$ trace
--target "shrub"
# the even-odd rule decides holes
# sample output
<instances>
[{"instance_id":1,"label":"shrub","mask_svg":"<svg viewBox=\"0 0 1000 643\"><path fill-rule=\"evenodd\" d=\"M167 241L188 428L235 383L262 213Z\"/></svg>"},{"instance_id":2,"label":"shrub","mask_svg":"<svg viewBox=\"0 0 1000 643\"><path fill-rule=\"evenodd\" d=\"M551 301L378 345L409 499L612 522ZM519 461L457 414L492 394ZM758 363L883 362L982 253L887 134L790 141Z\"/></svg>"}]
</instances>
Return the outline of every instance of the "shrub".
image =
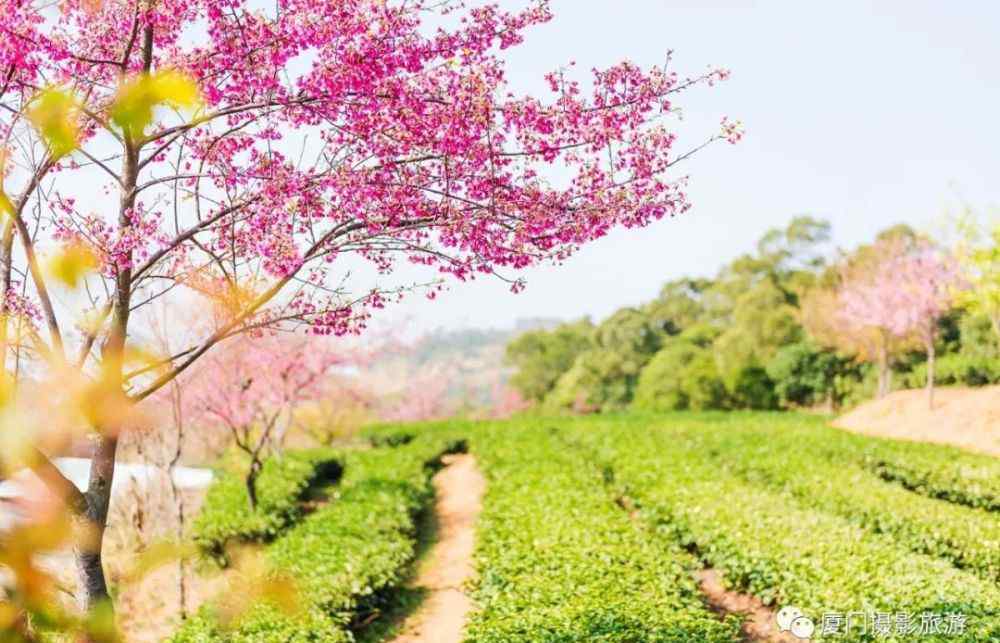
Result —
<instances>
[{"instance_id":1,"label":"shrub","mask_svg":"<svg viewBox=\"0 0 1000 643\"><path fill-rule=\"evenodd\" d=\"M943 356L936 361L935 376L935 383L942 385L961 385L974 387L990 385L1000 383L1000 362L997 358L983 355L969 355L954 353ZM925 385L927 376L927 366L925 362L919 364L903 376L903 385L908 388L918 388Z\"/></svg>"},{"instance_id":2,"label":"shrub","mask_svg":"<svg viewBox=\"0 0 1000 643\"><path fill-rule=\"evenodd\" d=\"M756 366L747 366L740 369L736 374L730 384L730 397L734 407L743 409L770 410L778 408L778 397L775 391L775 384L763 368Z\"/></svg>"},{"instance_id":3,"label":"shrub","mask_svg":"<svg viewBox=\"0 0 1000 643\"><path fill-rule=\"evenodd\" d=\"M774 389L781 405L790 406L809 407L824 403L832 407L838 406L842 403L843 388L838 386L838 379L846 377L861 377L857 367L851 360L841 357L832 351L821 349L808 342L799 342L781 348L769 362L766 367L767 374L774 383Z\"/></svg>"},{"instance_id":4,"label":"shrub","mask_svg":"<svg viewBox=\"0 0 1000 643\"><path fill-rule=\"evenodd\" d=\"M713 356L710 350L681 339L667 341L667 345L657 353L641 372L632 406L639 409L661 411L692 409L697 410L724 408L726 401L725 387L719 376Z\"/></svg>"},{"instance_id":5,"label":"shrub","mask_svg":"<svg viewBox=\"0 0 1000 643\"><path fill-rule=\"evenodd\" d=\"M414 434L409 431L386 431L384 432L376 431L374 432L366 433L368 440L373 447L395 447L409 444L414 438Z\"/></svg>"},{"instance_id":6,"label":"shrub","mask_svg":"<svg viewBox=\"0 0 1000 643\"><path fill-rule=\"evenodd\" d=\"M681 542L696 552L706 564L721 570L728 587L755 594L771 605L794 605L817 620L824 613L889 611L914 614L956 612L967 618L965 632L958 635L928 635L925 640L973 642L1000 638L1000 592L995 583L956 568L948 561L906 550L889 536L860 526L855 521L808 507L793 495L762 489L722 470L711 458L710 431L701 428L708 444L693 439L681 445L675 432L621 423L611 431L590 431L577 433L597 448L616 481L636 498L642 519L655 527L668 542ZM865 641L871 638L855 630L835 640ZM890 635L880 640L911 640Z\"/></svg>"},{"instance_id":7,"label":"shrub","mask_svg":"<svg viewBox=\"0 0 1000 643\"><path fill-rule=\"evenodd\" d=\"M579 355L570 369L562 374L545 400L545 405L551 410L604 411L623 408L631 399L639 366L612 351L601 349L593 349Z\"/></svg>"},{"instance_id":8,"label":"shrub","mask_svg":"<svg viewBox=\"0 0 1000 643\"><path fill-rule=\"evenodd\" d=\"M517 425L503 424L477 431L473 444L489 483L478 530L476 559L480 574L473 594L480 608L473 614L466 633L466 643L518 643L595 641L645 643L734 641L738 625L732 620L722 623L704 606L692 578L693 560L681 548L654 541L613 503L599 470L581 458L543 423Z\"/></svg>"},{"instance_id":9,"label":"shrub","mask_svg":"<svg viewBox=\"0 0 1000 643\"><path fill-rule=\"evenodd\" d=\"M341 474L342 454L330 449L314 449L300 452L291 452L280 458L266 460L258 480L258 506L252 511L250 507L246 487L242 477L223 470L217 471L215 480L208 490L204 504L193 524L193 539L201 549L221 563L225 563L225 547L232 542L270 541L301 517L300 501L304 493L312 486L322 481L333 481Z\"/></svg>"},{"instance_id":10,"label":"shrub","mask_svg":"<svg viewBox=\"0 0 1000 643\"><path fill-rule=\"evenodd\" d=\"M430 480L442 454L461 447L462 442L423 435L402 446L347 452L344 457L344 474L329 502L276 539L265 551L272 573L293 580L300 602L299 613L286 613L267 602L259 602L227 627L221 627L210 605L173 637L173 643L215 643L221 641L265 643L320 641L327 643L352 642L350 627L380 602L384 593L402 582L415 552L417 514L428 506L434 495Z\"/></svg>"}]
</instances>

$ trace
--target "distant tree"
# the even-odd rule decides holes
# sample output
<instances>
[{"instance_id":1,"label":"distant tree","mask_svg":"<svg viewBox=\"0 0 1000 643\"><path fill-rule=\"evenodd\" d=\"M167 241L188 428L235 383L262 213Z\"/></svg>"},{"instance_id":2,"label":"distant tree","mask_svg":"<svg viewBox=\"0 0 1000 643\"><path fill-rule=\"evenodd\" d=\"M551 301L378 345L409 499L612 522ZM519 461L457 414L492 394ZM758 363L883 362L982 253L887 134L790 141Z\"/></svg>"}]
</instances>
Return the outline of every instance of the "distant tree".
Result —
<instances>
[{"instance_id":1,"label":"distant tree","mask_svg":"<svg viewBox=\"0 0 1000 643\"><path fill-rule=\"evenodd\" d=\"M508 383L526 399L538 403L542 402L562 375L571 368L578 356L593 346L594 326L587 318L579 321L560 325L550 330L542 329L525 332L514 339L507 345L505 357L507 362L517 368Z\"/></svg>"},{"instance_id":2,"label":"distant tree","mask_svg":"<svg viewBox=\"0 0 1000 643\"><path fill-rule=\"evenodd\" d=\"M1000 223L996 223L988 232L985 243L976 243L974 239L960 248L958 255L964 275L970 286L959 294L957 301L971 312L980 314L989 320L994 334L1000 339Z\"/></svg>"},{"instance_id":3,"label":"distant tree","mask_svg":"<svg viewBox=\"0 0 1000 643\"><path fill-rule=\"evenodd\" d=\"M295 437L299 443L312 445L319 444L328 446L356 435L363 426L377 419L375 411L378 399L377 392L367 382L355 375L345 373L327 378L322 388L322 392L301 404L292 412L292 425L289 438Z\"/></svg>"},{"instance_id":4,"label":"distant tree","mask_svg":"<svg viewBox=\"0 0 1000 643\"><path fill-rule=\"evenodd\" d=\"M777 282L783 285L793 297L813 281L813 276L826 265L827 244L830 242L831 228L830 222L809 216L797 216L783 229L773 229L767 233L758 241L757 252L765 265L770 265Z\"/></svg>"},{"instance_id":5,"label":"distant tree","mask_svg":"<svg viewBox=\"0 0 1000 643\"><path fill-rule=\"evenodd\" d=\"M727 325L740 297L766 280L780 291L788 304L794 306L798 305L798 296L814 281L817 274L825 265L825 246L830 236L830 223L806 216L794 218L787 227L772 229L765 233L757 243L756 252L739 257L722 269L710 288L705 291L704 300L710 318Z\"/></svg>"},{"instance_id":6,"label":"distant tree","mask_svg":"<svg viewBox=\"0 0 1000 643\"><path fill-rule=\"evenodd\" d=\"M755 253L739 257L720 271L715 281L705 294L708 318L723 330L714 345L718 363L731 396L735 400L741 396L735 394L738 381L742 381L745 390L748 376L754 376L759 386L768 383L764 367L781 347L800 341L803 335L798 313L802 293L817 280L819 271L825 266L826 245L830 235L830 223L806 216L795 217L785 228L775 228L764 234L758 242Z\"/></svg>"},{"instance_id":7,"label":"distant tree","mask_svg":"<svg viewBox=\"0 0 1000 643\"><path fill-rule=\"evenodd\" d=\"M387 420L412 422L438 419L450 414L453 409L449 403L449 386L451 382L446 365L440 364L412 376L390 401L385 409L381 410L380 417Z\"/></svg>"},{"instance_id":8,"label":"distant tree","mask_svg":"<svg viewBox=\"0 0 1000 643\"><path fill-rule=\"evenodd\" d=\"M887 393L887 383L890 339L916 338L927 355L927 387L929 404L933 404L934 367L939 320L948 310L962 279L956 260L924 240L910 237L884 237L873 246L870 260L855 264L853 272L848 268L838 294L839 314L834 315L834 323L842 324L845 335L873 333L878 337L876 359L879 371L879 396ZM859 265L866 269L857 270Z\"/></svg>"},{"instance_id":9,"label":"distant tree","mask_svg":"<svg viewBox=\"0 0 1000 643\"><path fill-rule=\"evenodd\" d=\"M840 405L843 395L842 383L848 378L858 379L860 375L852 359L838 354L834 350L820 348L809 341L801 341L781 348L769 362L766 367L767 374L775 383L775 391L782 406L810 407L824 402L830 410Z\"/></svg>"},{"instance_id":10,"label":"distant tree","mask_svg":"<svg viewBox=\"0 0 1000 643\"><path fill-rule=\"evenodd\" d=\"M669 407L698 405L715 406L721 404L715 387L720 376L729 388L722 397L757 408L774 408L775 392L764 392L760 388L774 385L763 368L782 346L799 341L803 336L797 309L802 293L816 281L825 263L830 223L806 216L794 218L787 227L771 230L762 237L754 252L740 257L723 268L715 279L682 278L666 283L656 299L640 308L625 308L595 328L593 343L556 382L545 399L548 406L594 410L622 407L632 402L641 379L645 379L642 404ZM680 371L697 378L698 395L688 391L676 379ZM656 374L640 375L656 354ZM674 346L673 338L686 337L686 345ZM710 349L694 360L695 348ZM677 360L674 373L669 373L672 359Z\"/></svg>"},{"instance_id":11,"label":"distant tree","mask_svg":"<svg viewBox=\"0 0 1000 643\"><path fill-rule=\"evenodd\" d=\"M612 350L592 349L577 357L570 369L561 376L552 390L544 401L545 406L554 410L572 410L578 412L592 412L624 408L631 401L634 382L638 375L638 371L625 370L630 363Z\"/></svg>"},{"instance_id":12,"label":"distant tree","mask_svg":"<svg viewBox=\"0 0 1000 643\"><path fill-rule=\"evenodd\" d=\"M914 344L911 337L897 337L887 329L892 312L871 290L870 285L882 266L888 252L899 252L917 243L917 234L907 226L899 225L884 230L877 235L875 242L861 246L821 273L813 284L802 296L799 309L799 319L810 337L821 346L833 348L841 353L875 365L877 378L876 397L884 397L891 389L891 366L896 357ZM855 291L861 296L872 295L872 305L860 308L866 310L866 315L845 313L843 297L847 291Z\"/></svg>"},{"instance_id":13,"label":"distant tree","mask_svg":"<svg viewBox=\"0 0 1000 643\"><path fill-rule=\"evenodd\" d=\"M933 408L936 349L935 345L938 335L939 321L948 311L958 292L964 290L965 284L956 258L927 242L920 242L914 247L888 255L884 266L873 282L871 296L883 298L886 302L875 305L880 309L884 306L890 306L894 312L889 319L888 330L897 336L915 335L922 343L927 356L927 368L926 385L929 406ZM870 308L874 305L869 297L864 297L857 302L862 308L859 312L863 314L866 306ZM849 298L846 302L848 311L853 307Z\"/></svg>"},{"instance_id":14,"label":"distant tree","mask_svg":"<svg viewBox=\"0 0 1000 643\"><path fill-rule=\"evenodd\" d=\"M731 322L714 343L723 372L731 382L738 372L749 366L763 367L782 346L799 341L802 335L796 308L788 299L787 294L771 280L762 280L737 298L731 316Z\"/></svg>"},{"instance_id":15,"label":"distant tree","mask_svg":"<svg viewBox=\"0 0 1000 643\"><path fill-rule=\"evenodd\" d=\"M637 308L622 308L596 327L594 334L595 348L619 352L625 361L630 363L625 366L626 370L637 372L661 346L664 335L645 311Z\"/></svg>"},{"instance_id":16,"label":"distant tree","mask_svg":"<svg viewBox=\"0 0 1000 643\"><path fill-rule=\"evenodd\" d=\"M1000 355L1000 336L994 330L993 323L985 313L969 313L962 316L958 322L959 330L959 352L965 356L996 360ZM967 301L964 297L973 287L959 293L959 301Z\"/></svg>"},{"instance_id":17,"label":"distant tree","mask_svg":"<svg viewBox=\"0 0 1000 643\"><path fill-rule=\"evenodd\" d=\"M778 397L775 391L775 383L768 375L764 368L756 365L749 365L742 368L729 378L727 387L732 405L736 408L759 410L774 410L778 408Z\"/></svg>"},{"instance_id":18,"label":"distant tree","mask_svg":"<svg viewBox=\"0 0 1000 643\"><path fill-rule=\"evenodd\" d=\"M705 315L704 293L712 286L712 280L683 278L669 282L663 286L658 297L644 307L651 321L652 326L668 335L676 335L703 319Z\"/></svg>"},{"instance_id":19,"label":"distant tree","mask_svg":"<svg viewBox=\"0 0 1000 643\"><path fill-rule=\"evenodd\" d=\"M631 402L640 372L661 346L665 336L643 309L636 308L623 308L595 328L592 347L578 356L570 369L560 377L546 401L546 405L556 408L583 410L606 410L623 408Z\"/></svg>"},{"instance_id":20,"label":"distant tree","mask_svg":"<svg viewBox=\"0 0 1000 643\"><path fill-rule=\"evenodd\" d=\"M524 399L520 392L512 387L497 383L494 393L492 397L494 401L492 405L488 410L488 416L494 418L508 418L517 413L523 412L531 407L531 403Z\"/></svg>"},{"instance_id":21,"label":"distant tree","mask_svg":"<svg viewBox=\"0 0 1000 643\"><path fill-rule=\"evenodd\" d=\"M311 340L302 336L267 335L262 337L242 336L220 346L202 360L199 368L187 372L179 379L188 422L195 426L218 426L230 432L233 444L248 457L248 467L244 478L250 506L256 508L257 500L256 482L266 455L280 450L284 436L293 421L297 407L304 402L316 399L324 393L324 379L338 366L354 365L358 362L351 354L334 350L329 342Z\"/></svg>"},{"instance_id":22,"label":"distant tree","mask_svg":"<svg viewBox=\"0 0 1000 643\"><path fill-rule=\"evenodd\" d=\"M685 338L671 338L641 372L636 389L633 404L635 408L654 411L719 409L726 407L727 393L711 350Z\"/></svg>"},{"instance_id":23,"label":"distant tree","mask_svg":"<svg viewBox=\"0 0 1000 643\"><path fill-rule=\"evenodd\" d=\"M857 274L847 277L838 292L837 303L838 309L831 321L840 327L839 334L853 338L870 335L875 337L875 361L878 371L878 397L884 397L889 391L889 377L891 338L900 334L893 331L896 327L896 307L891 295L894 287L884 270L902 250L899 243L888 242L877 245L882 253L881 263L872 266L872 273Z\"/></svg>"},{"instance_id":24,"label":"distant tree","mask_svg":"<svg viewBox=\"0 0 1000 643\"><path fill-rule=\"evenodd\" d=\"M849 282L845 276L845 281L834 289L817 289L810 292L804 297L800 315L800 319L810 338L822 346L833 348L840 353L854 357L858 362L868 362L874 364L877 378L876 398L884 397L891 389L891 362L906 343L895 337L882 327L859 323L844 316L840 293Z\"/></svg>"},{"instance_id":25,"label":"distant tree","mask_svg":"<svg viewBox=\"0 0 1000 643\"><path fill-rule=\"evenodd\" d=\"M703 348L711 348L722 332L722 329L715 325L708 322L703 321L692 325L685 329L677 338L694 344Z\"/></svg>"}]
</instances>

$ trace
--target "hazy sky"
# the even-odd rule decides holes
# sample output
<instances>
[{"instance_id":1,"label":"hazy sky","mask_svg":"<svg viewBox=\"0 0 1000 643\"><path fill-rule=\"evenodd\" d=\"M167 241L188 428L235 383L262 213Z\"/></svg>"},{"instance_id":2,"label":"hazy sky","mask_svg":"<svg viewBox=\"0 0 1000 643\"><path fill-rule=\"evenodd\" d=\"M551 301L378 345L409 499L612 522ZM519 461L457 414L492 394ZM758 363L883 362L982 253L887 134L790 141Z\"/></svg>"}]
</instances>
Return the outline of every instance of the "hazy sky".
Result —
<instances>
[{"instance_id":1,"label":"hazy sky","mask_svg":"<svg viewBox=\"0 0 1000 643\"><path fill-rule=\"evenodd\" d=\"M617 232L589 246L563 266L529 271L527 291L515 296L497 279L455 285L433 303L416 296L391 312L418 327L508 326L524 317L602 318L622 306L650 300L666 280L687 274L712 275L728 260L748 250L766 229L783 225L795 214L809 213L832 220L836 244L846 247L871 238L875 231L900 220L926 229L962 199L980 207L1000 203L1000 3L984 0L944 1L841 0L837 2L670 0L552 0L556 20L529 33L527 42L509 55L511 83L520 91L540 91L542 74L575 59L580 73L627 58L644 65L662 64L667 50L673 49L675 70L696 75L710 65L728 67L734 74L727 83L686 94L677 101L687 114L678 127L683 142L694 144L713 131L723 114L745 121L747 136L737 147L720 144L705 150L683 168L692 177L689 192L694 207L685 215L638 230Z\"/></svg>"}]
</instances>

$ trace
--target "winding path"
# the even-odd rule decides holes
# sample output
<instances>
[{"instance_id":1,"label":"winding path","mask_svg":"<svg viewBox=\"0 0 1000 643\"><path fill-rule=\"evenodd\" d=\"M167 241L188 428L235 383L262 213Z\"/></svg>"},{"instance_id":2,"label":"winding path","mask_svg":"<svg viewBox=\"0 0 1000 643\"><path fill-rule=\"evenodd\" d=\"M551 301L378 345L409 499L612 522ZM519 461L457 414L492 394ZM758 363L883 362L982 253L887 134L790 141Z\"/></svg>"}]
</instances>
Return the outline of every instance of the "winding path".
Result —
<instances>
[{"instance_id":1,"label":"winding path","mask_svg":"<svg viewBox=\"0 0 1000 643\"><path fill-rule=\"evenodd\" d=\"M763 642L770 643L809 643L809 639L800 639L787 632L779 631L776 623L775 612L757 597L725 589L720 573L714 569L703 569L697 575L700 588L711 607L722 614L737 614L745 618L741 629L743 636L742 641L749 643Z\"/></svg>"},{"instance_id":2,"label":"winding path","mask_svg":"<svg viewBox=\"0 0 1000 643\"><path fill-rule=\"evenodd\" d=\"M472 602L463 590L463 584L474 575L472 559L475 541L475 524L481 509L481 503L486 484L471 453L446 456L445 467L434 478L436 493L435 513L438 525L438 537L412 583L413 587L425 590L425 599L421 607L404 622L399 635L392 639L392 643L459 643Z\"/></svg>"}]
</instances>

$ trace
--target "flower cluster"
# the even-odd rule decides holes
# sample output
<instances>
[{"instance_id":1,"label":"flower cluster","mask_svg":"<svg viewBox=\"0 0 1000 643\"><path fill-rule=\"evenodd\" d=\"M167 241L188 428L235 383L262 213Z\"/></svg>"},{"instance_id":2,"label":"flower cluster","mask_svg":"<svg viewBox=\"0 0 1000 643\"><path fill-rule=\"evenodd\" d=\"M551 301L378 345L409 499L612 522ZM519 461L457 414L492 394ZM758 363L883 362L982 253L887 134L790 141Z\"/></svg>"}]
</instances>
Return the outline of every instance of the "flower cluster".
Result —
<instances>
[{"instance_id":1,"label":"flower cluster","mask_svg":"<svg viewBox=\"0 0 1000 643\"><path fill-rule=\"evenodd\" d=\"M710 69L695 78L680 77L669 65L645 69L627 60L576 78L572 66L547 75L547 95L522 96L510 91L502 50L521 44L529 29L554 18L547 0L536 0L517 12L492 4L439 3L435 0L279 0L267 9L247 0L66 0L49 9L20 1L0 15L0 64L8 68L0 99L38 112L38 87L52 86L37 122L48 125L72 118L73 127L59 129L58 152L36 178L55 177L58 196L83 184L87 189L49 199L55 238L87 247L99 260L101 274L119 302L143 287L149 300L181 283L227 298L231 324L249 326L307 322L321 335L360 331L371 313L412 289L390 282L401 260L459 280L509 271L515 293L525 285L515 272L544 261L561 262L583 245L619 227L635 227L688 210L684 176L672 167L702 145L698 140L679 151L674 121L681 92L727 79L728 70ZM740 140L740 123L726 120L707 140ZM55 137L38 126L36 134L55 153ZM346 280L358 271L373 274L376 284ZM432 13L449 14L438 29L427 28ZM442 286L435 275L427 283L431 298ZM21 184L31 191L41 182L28 180Z\"/></svg>"},{"instance_id":2,"label":"flower cluster","mask_svg":"<svg viewBox=\"0 0 1000 643\"><path fill-rule=\"evenodd\" d=\"M845 284L840 293L841 315L845 322L856 327L882 329L897 337L916 336L925 341L933 341L937 320L947 312L958 291L965 287L966 283L956 259L922 240L911 243L905 240L891 239L878 243L874 250L879 262L875 270L865 278Z\"/></svg>"}]
</instances>

